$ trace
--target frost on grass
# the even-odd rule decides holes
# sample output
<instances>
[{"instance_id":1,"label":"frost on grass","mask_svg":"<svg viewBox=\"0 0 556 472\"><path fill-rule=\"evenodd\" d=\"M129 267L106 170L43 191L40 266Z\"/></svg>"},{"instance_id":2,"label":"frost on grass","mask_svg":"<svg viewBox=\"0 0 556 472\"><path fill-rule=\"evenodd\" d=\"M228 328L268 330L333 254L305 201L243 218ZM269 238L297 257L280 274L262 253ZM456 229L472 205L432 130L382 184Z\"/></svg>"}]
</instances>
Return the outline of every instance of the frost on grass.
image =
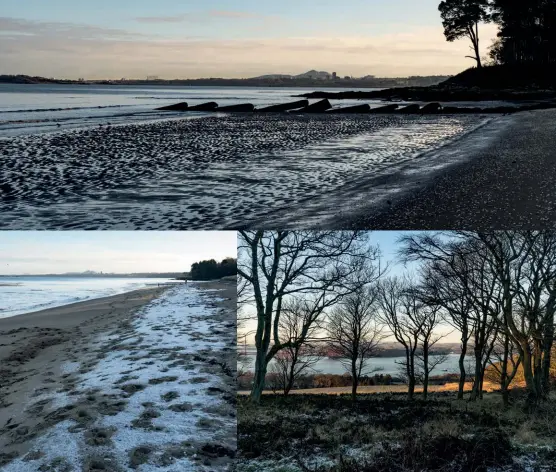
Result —
<instances>
[{"instance_id":1,"label":"frost on grass","mask_svg":"<svg viewBox=\"0 0 556 472\"><path fill-rule=\"evenodd\" d=\"M235 400L233 382L224 380L221 356L235 337L234 331L223 334L221 317L213 296L190 286L177 286L144 307L135 317L133 322L97 340L97 363L81 370L73 363L61 366L65 372L76 373L75 388L80 394L73 397L75 409L68 420L58 422L34 441L30 455L21 457L7 465L4 470L8 472L53 470L58 471L97 470L180 471L225 470L235 453L236 416L232 405Z\"/></svg>"}]
</instances>

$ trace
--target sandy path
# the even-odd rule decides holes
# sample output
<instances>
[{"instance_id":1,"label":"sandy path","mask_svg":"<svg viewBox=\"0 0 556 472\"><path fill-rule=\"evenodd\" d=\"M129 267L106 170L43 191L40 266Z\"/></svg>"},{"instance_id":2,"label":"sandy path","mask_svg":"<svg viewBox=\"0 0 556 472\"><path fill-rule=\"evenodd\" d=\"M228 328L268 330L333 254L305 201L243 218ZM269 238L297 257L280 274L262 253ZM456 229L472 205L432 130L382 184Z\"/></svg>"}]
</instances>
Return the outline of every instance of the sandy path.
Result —
<instances>
[{"instance_id":1,"label":"sandy path","mask_svg":"<svg viewBox=\"0 0 556 472\"><path fill-rule=\"evenodd\" d=\"M0 464L7 471L178 470L206 470L224 470L235 453L235 304L235 282L220 282L216 286L191 284L163 289L144 290L11 318L0 321L0 355L3 362L0 416ZM218 434L206 431L218 425Z\"/></svg>"}]
</instances>

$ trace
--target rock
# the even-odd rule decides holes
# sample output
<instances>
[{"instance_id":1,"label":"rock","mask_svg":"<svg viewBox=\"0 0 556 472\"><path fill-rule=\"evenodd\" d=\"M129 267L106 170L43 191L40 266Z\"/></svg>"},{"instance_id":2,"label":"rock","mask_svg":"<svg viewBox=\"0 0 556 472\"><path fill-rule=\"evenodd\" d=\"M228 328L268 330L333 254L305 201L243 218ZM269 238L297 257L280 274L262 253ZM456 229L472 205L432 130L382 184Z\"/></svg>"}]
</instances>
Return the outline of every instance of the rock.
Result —
<instances>
[{"instance_id":1,"label":"rock","mask_svg":"<svg viewBox=\"0 0 556 472\"><path fill-rule=\"evenodd\" d=\"M441 104L439 103L430 103L426 105L421 109L421 113L426 114L431 114L438 113L441 108Z\"/></svg>"},{"instance_id":2,"label":"rock","mask_svg":"<svg viewBox=\"0 0 556 472\"><path fill-rule=\"evenodd\" d=\"M254 111L261 112L283 112L296 109L305 108L309 106L309 100L301 100L299 101L282 104L275 105L258 109Z\"/></svg>"},{"instance_id":3,"label":"rock","mask_svg":"<svg viewBox=\"0 0 556 472\"><path fill-rule=\"evenodd\" d=\"M218 109L218 104L215 102L207 102L209 103L200 104L195 106L189 107L188 111L214 111L217 107Z\"/></svg>"},{"instance_id":4,"label":"rock","mask_svg":"<svg viewBox=\"0 0 556 472\"><path fill-rule=\"evenodd\" d=\"M399 104L390 104L392 105L388 105L376 108L370 109L370 113L376 114L374 113L391 113L395 111L399 108Z\"/></svg>"},{"instance_id":5,"label":"rock","mask_svg":"<svg viewBox=\"0 0 556 472\"><path fill-rule=\"evenodd\" d=\"M182 102L180 103L159 108L155 109L157 110L166 111L188 111L188 103L186 102Z\"/></svg>"},{"instance_id":6,"label":"rock","mask_svg":"<svg viewBox=\"0 0 556 472\"><path fill-rule=\"evenodd\" d=\"M366 104L361 104L363 105L358 105L354 106L335 109L330 110L329 109L327 113L335 114L350 113L368 113L370 110L370 105Z\"/></svg>"},{"instance_id":7,"label":"rock","mask_svg":"<svg viewBox=\"0 0 556 472\"><path fill-rule=\"evenodd\" d=\"M420 106L417 104L412 104L398 110L399 113L407 114L418 113L420 110Z\"/></svg>"},{"instance_id":8,"label":"rock","mask_svg":"<svg viewBox=\"0 0 556 472\"><path fill-rule=\"evenodd\" d=\"M253 112L254 110L254 105L252 104L246 103L248 104L242 104L227 106L219 107L214 111L223 112Z\"/></svg>"},{"instance_id":9,"label":"rock","mask_svg":"<svg viewBox=\"0 0 556 472\"><path fill-rule=\"evenodd\" d=\"M319 101L299 110L302 113L323 113L332 108L332 106L327 98L323 100Z\"/></svg>"}]
</instances>

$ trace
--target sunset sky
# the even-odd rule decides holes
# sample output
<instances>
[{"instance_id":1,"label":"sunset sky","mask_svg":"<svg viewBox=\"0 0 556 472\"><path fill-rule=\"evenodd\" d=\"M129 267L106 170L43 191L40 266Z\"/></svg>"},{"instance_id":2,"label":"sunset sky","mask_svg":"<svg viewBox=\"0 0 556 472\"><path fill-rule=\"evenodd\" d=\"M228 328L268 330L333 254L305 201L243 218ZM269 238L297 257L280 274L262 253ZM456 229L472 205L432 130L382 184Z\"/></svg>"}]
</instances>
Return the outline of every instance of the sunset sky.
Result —
<instances>
[{"instance_id":1,"label":"sunset sky","mask_svg":"<svg viewBox=\"0 0 556 472\"><path fill-rule=\"evenodd\" d=\"M342 75L362 76L367 75L392 76L454 74L474 64L465 57L469 52L468 40L446 43L443 35L437 0L333 0L202 0L97 0L90 2L67 0L0 0L0 74L24 74L63 78L143 78L151 74L162 78L249 77L274 73L299 74L311 69L335 71ZM481 28L483 51L489 46L497 33L493 24Z\"/></svg>"}]
</instances>

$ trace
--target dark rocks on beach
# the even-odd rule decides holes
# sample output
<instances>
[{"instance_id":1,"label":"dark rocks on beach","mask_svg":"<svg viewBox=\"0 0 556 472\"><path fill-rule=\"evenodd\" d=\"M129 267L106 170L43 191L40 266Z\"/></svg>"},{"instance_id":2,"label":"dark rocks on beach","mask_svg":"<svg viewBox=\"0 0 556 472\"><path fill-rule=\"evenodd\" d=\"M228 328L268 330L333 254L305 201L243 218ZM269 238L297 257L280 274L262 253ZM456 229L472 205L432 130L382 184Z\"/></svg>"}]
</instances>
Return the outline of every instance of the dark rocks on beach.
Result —
<instances>
[{"instance_id":1,"label":"dark rocks on beach","mask_svg":"<svg viewBox=\"0 0 556 472\"><path fill-rule=\"evenodd\" d=\"M213 111L218 108L218 104L215 102L207 102L209 103L205 103L189 107L188 111Z\"/></svg>"},{"instance_id":2,"label":"dark rocks on beach","mask_svg":"<svg viewBox=\"0 0 556 472\"><path fill-rule=\"evenodd\" d=\"M420 106L417 104L412 104L398 110L398 112L403 114L414 113L418 113L420 110Z\"/></svg>"},{"instance_id":3,"label":"dark rocks on beach","mask_svg":"<svg viewBox=\"0 0 556 472\"><path fill-rule=\"evenodd\" d=\"M301 100L299 101L282 104L275 105L262 108L255 110L258 112L283 112L296 109L305 108L309 106L309 100Z\"/></svg>"},{"instance_id":4,"label":"dark rocks on beach","mask_svg":"<svg viewBox=\"0 0 556 472\"><path fill-rule=\"evenodd\" d=\"M399 105L395 104L390 104L392 105L381 106L383 107L374 108L370 110L370 113L392 113L396 111L399 107Z\"/></svg>"},{"instance_id":5,"label":"dark rocks on beach","mask_svg":"<svg viewBox=\"0 0 556 472\"><path fill-rule=\"evenodd\" d=\"M176 104L158 108L157 110L164 111L187 111L189 110L188 103L186 102L182 102L177 104Z\"/></svg>"},{"instance_id":6,"label":"dark rocks on beach","mask_svg":"<svg viewBox=\"0 0 556 472\"><path fill-rule=\"evenodd\" d=\"M441 108L441 107L440 103L429 103L422 108L421 111L422 114L431 114L439 112Z\"/></svg>"},{"instance_id":7,"label":"dark rocks on beach","mask_svg":"<svg viewBox=\"0 0 556 472\"><path fill-rule=\"evenodd\" d=\"M332 106L327 98L323 100L319 101L308 106L300 110L299 111L303 113L323 113L332 108Z\"/></svg>"},{"instance_id":8,"label":"dark rocks on beach","mask_svg":"<svg viewBox=\"0 0 556 472\"><path fill-rule=\"evenodd\" d=\"M254 110L254 105L249 103L245 104L241 104L228 106L221 107L217 107L215 111L230 112L253 112Z\"/></svg>"},{"instance_id":9,"label":"dark rocks on beach","mask_svg":"<svg viewBox=\"0 0 556 472\"><path fill-rule=\"evenodd\" d=\"M370 110L370 105L366 104L362 104L364 105L358 105L349 107L345 107L336 109L328 110L328 113L338 114L347 113L368 113Z\"/></svg>"}]
</instances>

